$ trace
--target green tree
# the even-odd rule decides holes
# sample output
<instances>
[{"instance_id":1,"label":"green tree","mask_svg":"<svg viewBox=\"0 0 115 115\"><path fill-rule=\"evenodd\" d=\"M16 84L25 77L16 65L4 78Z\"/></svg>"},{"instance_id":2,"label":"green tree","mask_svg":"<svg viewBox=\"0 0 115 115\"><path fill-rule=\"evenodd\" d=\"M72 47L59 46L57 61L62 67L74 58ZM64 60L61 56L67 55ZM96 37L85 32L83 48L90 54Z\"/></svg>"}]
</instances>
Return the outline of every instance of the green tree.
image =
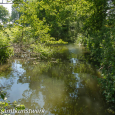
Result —
<instances>
[{"instance_id":1,"label":"green tree","mask_svg":"<svg viewBox=\"0 0 115 115\"><path fill-rule=\"evenodd\" d=\"M48 32L51 36L55 38L55 40L57 40L61 39L65 41L74 41L69 37L71 37L69 33L70 31L70 23L74 21L75 21L75 15L76 9L76 5L72 5L76 2L75 1L65 0L67 1L51 0L41 0L43 1L39 0L33 1L29 0L28 2L26 1L22 1L21 4L15 4L15 8L16 6L18 10L18 12L22 12L23 13L23 17L27 17L28 16L27 20L28 20L30 16L31 18L30 14L32 14L32 17L34 13L35 14L39 20L43 21L45 20L44 24L48 25L50 30ZM34 11L34 12L31 11L35 10Z\"/></svg>"},{"instance_id":2,"label":"green tree","mask_svg":"<svg viewBox=\"0 0 115 115\"><path fill-rule=\"evenodd\" d=\"M9 13L7 9L1 5L0 6L0 19L3 23L8 21L9 15Z\"/></svg>"},{"instance_id":3,"label":"green tree","mask_svg":"<svg viewBox=\"0 0 115 115\"><path fill-rule=\"evenodd\" d=\"M37 2L39 3L36 10L37 12L37 18L38 16L41 21L45 16L46 22L49 26L50 30L49 32L51 36L55 38L55 40L57 40L61 39L65 41L71 41L70 38L69 34L70 26L70 22L73 22L74 20L75 15L73 14L75 14L75 10L76 6L72 4L75 2L67 0L66 1L52 0L46 1L48 0L43 0L45 1L41 1Z\"/></svg>"}]
</instances>

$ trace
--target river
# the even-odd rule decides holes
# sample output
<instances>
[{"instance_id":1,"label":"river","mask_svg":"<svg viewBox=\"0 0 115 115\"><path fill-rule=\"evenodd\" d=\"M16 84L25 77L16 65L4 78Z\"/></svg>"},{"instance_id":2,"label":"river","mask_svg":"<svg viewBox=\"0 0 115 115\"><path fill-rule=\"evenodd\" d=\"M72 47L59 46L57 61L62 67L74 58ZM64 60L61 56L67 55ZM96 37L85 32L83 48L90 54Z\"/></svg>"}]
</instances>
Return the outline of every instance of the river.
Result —
<instances>
[{"instance_id":1,"label":"river","mask_svg":"<svg viewBox=\"0 0 115 115\"><path fill-rule=\"evenodd\" d=\"M82 57L84 52L82 48L78 46L74 45L68 45L65 50L62 50L63 58L65 54L69 57L68 58L57 63L45 61L37 61L39 62L33 64L33 62L28 60L14 59L11 64L10 71L6 70L5 72L1 72L0 75L0 85L4 87L4 89L7 93L6 98L11 102L16 101L20 104L24 104L27 110L31 109L36 110L40 110L40 109L44 110L44 113L40 113L40 114L45 115L111 115L107 111L108 106L105 102L102 95L101 96L100 90L97 84L95 69L91 66L88 62L80 60L80 57ZM15 115L19 115L19 113L15 113ZM29 115L29 113L25 113L25 115ZM37 114L33 113L33 114L37 115L38 113Z\"/></svg>"}]
</instances>

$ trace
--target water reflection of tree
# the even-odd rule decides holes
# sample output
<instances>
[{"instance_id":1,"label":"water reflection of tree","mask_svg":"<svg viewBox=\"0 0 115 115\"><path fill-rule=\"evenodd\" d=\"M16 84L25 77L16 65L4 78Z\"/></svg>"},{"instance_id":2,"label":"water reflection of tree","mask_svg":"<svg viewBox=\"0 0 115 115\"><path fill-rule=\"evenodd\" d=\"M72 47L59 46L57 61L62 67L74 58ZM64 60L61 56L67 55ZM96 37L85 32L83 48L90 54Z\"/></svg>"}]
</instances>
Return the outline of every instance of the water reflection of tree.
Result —
<instances>
[{"instance_id":1,"label":"water reflection of tree","mask_svg":"<svg viewBox=\"0 0 115 115\"><path fill-rule=\"evenodd\" d=\"M40 99L41 101L40 93L43 99L43 104L44 102L43 106L46 111L47 115L49 110L52 114L65 115L91 115L93 114L96 115L98 111L102 115L106 115L102 108L103 104L98 102L102 102L99 95L98 90L96 87L96 84L90 75L92 75L93 71L88 69L90 68L82 64L78 66L74 72L77 72L80 79L80 82L76 77L73 73L72 75L73 67L73 65L69 63L60 63L56 64L43 62L38 64L33 66L29 65L25 67L26 73L23 74L22 78L23 80L23 76L27 78L25 79L30 79L29 83L29 87L30 89L24 92L23 93L23 98L19 100L19 102L24 103L27 108L35 108L40 109L41 107ZM76 85L79 81L82 87L77 87Z\"/></svg>"},{"instance_id":2,"label":"water reflection of tree","mask_svg":"<svg viewBox=\"0 0 115 115\"><path fill-rule=\"evenodd\" d=\"M14 82L13 83L13 79L12 76L11 78L12 74L11 64L9 63L2 65L1 65L0 69L1 67L0 76L0 92L5 92L7 97L9 97L9 93L8 95L6 91L11 89L12 86Z\"/></svg>"}]
</instances>

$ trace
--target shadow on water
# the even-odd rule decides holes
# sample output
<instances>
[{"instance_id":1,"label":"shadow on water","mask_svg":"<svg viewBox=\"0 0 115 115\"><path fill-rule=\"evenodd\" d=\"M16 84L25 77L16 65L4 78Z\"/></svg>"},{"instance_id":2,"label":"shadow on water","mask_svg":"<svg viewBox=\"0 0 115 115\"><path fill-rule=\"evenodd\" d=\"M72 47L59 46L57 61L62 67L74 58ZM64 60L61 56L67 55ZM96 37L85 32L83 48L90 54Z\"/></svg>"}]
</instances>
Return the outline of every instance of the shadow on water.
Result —
<instances>
[{"instance_id":1,"label":"shadow on water","mask_svg":"<svg viewBox=\"0 0 115 115\"><path fill-rule=\"evenodd\" d=\"M70 59L71 60L67 62L63 61L58 63L44 62L39 62L39 63L35 65L30 61L18 60L14 60L12 63L12 67L11 65L12 71L8 74L3 76L3 74L0 75L0 82L5 88L7 92L7 97L10 102L12 102L16 100L17 102L25 105L26 109L40 109L44 107L45 111L44 115L111 115L106 111L107 107L107 106L102 97L99 91L95 77L96 76L95 71L91 66L90 64L80 61L80 58L83 54L82 48L77 47L72 45L70 45L66 47L69 50L65 50L68 55Z\"/></svg>"}]
</instances>

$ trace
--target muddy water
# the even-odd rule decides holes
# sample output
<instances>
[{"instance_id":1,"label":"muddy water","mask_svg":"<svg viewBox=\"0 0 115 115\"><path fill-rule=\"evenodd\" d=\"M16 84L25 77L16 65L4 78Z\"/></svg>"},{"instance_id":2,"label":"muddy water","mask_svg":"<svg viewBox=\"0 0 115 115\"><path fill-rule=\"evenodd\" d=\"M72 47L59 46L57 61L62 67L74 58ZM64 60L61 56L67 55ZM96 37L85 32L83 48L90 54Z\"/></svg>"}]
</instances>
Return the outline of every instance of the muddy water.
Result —
<instances>
[{"instance_id":1,"label":"muddy water","mask_svg":"<svg viewBox=\"0 0 115 115\"><path fill-rule=\"evenodd\" d=\"M44 109L45 111L46 112L40 114L47 115L111 115L105 110L107 109L107 105L104 101L99 91L95 77L96 75L95 71L92 67L91 65L84 61L80 61L81 58L83 54L83 51L81 47L72 45L66 46L66 50L63 50L62 54L64 55L68 55L69 60L62 61L58 63L46 62L36 62L38 63L34 65L32 61L22 60L16 60L14 59L11 66L11 71L1 72L0 75L0 85L3 86L4 90L6 90L7 94L6 96L10 102L16 101L21 104L25 104L26 110L32 109L35 110ZM28 113L24 113L28 115L30 114ZM16 114L19 115L19 113Z\"/></svg>"}]
</instances>

